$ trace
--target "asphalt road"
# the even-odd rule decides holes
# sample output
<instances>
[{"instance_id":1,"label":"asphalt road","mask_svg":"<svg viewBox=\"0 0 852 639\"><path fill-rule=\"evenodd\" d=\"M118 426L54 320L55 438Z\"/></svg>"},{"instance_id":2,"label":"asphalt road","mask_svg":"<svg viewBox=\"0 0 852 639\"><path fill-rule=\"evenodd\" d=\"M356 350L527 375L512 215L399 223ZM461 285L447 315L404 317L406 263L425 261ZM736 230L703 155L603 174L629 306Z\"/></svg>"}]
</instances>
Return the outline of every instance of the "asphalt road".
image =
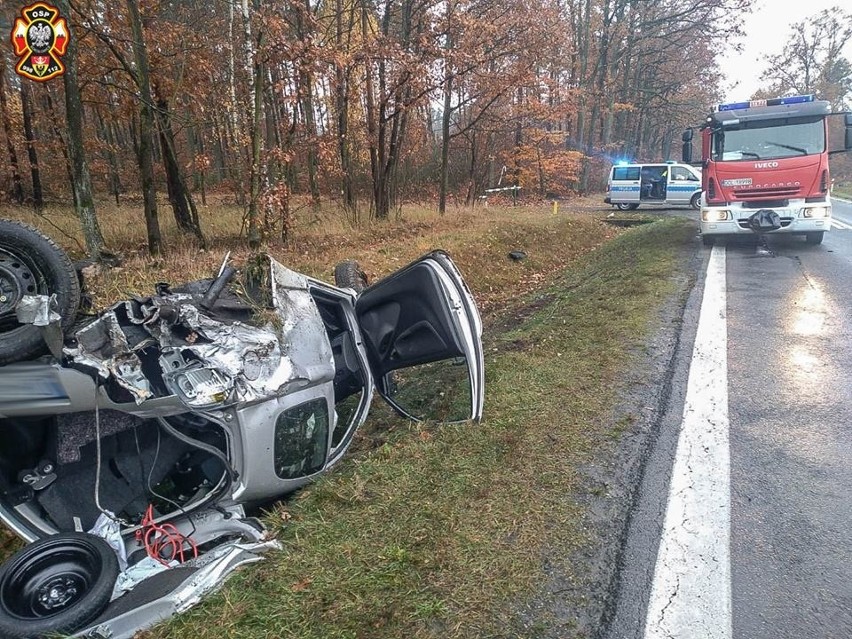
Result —
<instances>
[{"instance_id":1,"label":"asphalt road","mask_svg":"<svg viewBox=\"0 0 852 639\"><path fill-rule=\"evenodd\" d=\"M763 242L730 242L711 259L708 249L703 272L686 306L680 352L676 358L670 405L661 422L660 435L647 464L622 561L620 592L607 635L610 639L673 637L677 639L852 638L852 338L852 204L834 201L834 227L821 245L811 246L798 237L770 236ZM719 426L725 431L718 441L683 443L690 412L709 403L725 414L707 417L699 437ZM698 321L712 294L714 264L721 264L721 310L703 324L725 323L727 335L707 337ZM717 396L690 398L689 386L698 385L705 394L710 381L721 380ZM674 517L667 511L685 495L688 503ZM718 357L708 354L708 346L726 339ZM690 379L690 368L704 358L704 367ZM686 462L677 460L690 445L693 450ZM709 491L690 497L690 491Z\"/></svg>"}]
</instances>

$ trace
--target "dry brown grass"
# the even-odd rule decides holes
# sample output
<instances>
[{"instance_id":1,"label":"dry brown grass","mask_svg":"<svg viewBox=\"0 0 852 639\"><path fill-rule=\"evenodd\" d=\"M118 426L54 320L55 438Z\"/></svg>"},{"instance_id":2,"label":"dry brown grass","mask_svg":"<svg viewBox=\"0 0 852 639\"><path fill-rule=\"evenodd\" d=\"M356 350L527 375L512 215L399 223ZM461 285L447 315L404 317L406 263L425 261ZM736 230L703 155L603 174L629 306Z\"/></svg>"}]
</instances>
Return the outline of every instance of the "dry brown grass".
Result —
<instances>
[{"instance_id":1,"label":"dry brown grass","mask_svg":"<svg viewBox=\"0 0 852 639\"><path fill-rule=\"evenodd\" d=\"M455 258L485 312L500 305L500 300L540 286L552 273L616 235L617 231L597 221L602 215L597 198L561 203L556 215L550 204L510 207L451 208L443 217L427 206L405 206L397 219L353 226L339 213L300 209L287 242L270 242L268 252L285 265L320 279L330 280L336 262L351 258L358 260L372 282L434 248L444 248ZM164 256L154 261L148 254L140 204L117 207L112 203L100 203L97 214L109 248L124 257L120 267L106 270L87 284L99 308L131 294L150 295L156 282L178 283L214 275L228 250L235 265L242 265L250 252L241 234L242 209L232 204L217 204L200 208L201 225L208 239L208 250L200 251L194 239L178 232L167 206L160 206L161 225L167 249ZM85 257L78 221L70 208L52 207L39 216L24 208L0 208L0 217L22 220L36 226L55 239L75 258ZM508 259L507 251L518 248L527 252L530 258L518 264Z\"/></svg>"}]
</instances>

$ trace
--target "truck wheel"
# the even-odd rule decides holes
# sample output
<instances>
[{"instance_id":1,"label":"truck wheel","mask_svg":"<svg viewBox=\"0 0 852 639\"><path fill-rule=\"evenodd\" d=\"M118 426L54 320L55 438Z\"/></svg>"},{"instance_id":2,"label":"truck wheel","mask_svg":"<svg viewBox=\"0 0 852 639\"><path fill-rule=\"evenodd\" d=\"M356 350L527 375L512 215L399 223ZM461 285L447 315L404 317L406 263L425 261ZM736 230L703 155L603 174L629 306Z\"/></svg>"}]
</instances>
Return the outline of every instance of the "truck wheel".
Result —
<instances>
[{"instance_id":1,"label":"truck wheel","mask_svg":"<svg viewBox=\"0 0 852 639\"><path fill-rule=\"evenodd\" d=\"M0 572L0 636L17 639L69 634L86 626L105 608L110 599L119 570L117 558L114 551L102 538L85 533L74 532L49 536L25 547L9 559Z\"/></svg>"},{"instance_id":2,"label":"truck wheel","mask_svg":"<svg viewBox=\"0 0 852 639\"><path fill-rule=\"evenodd\" d=\"M823 231L818 232L814 232L806 233L806 241L808 244L817 245L822 243L824 235Z\"/></svg>"},{"instance_id":3,"label":"truck wheel","mask_svg":"<svg viewBox=\"0 0 852 639\"><path fill-rule=\"evenodd\" d=\"M616 208L621 211L634 210L638 209L639 205L638 203L616 203Z\"/></svg>"},{"instance_id":4,"label":"truck wheel","mask_svg":"<svg viewBox=\"0 0 852 639\"><path fill-rule=\"evenodd\" d=\"M701 193L697 192L691 197L690 204L692 208L698 210L700 209Z\"/></svg>"},{"instance_id":5,"label":"truck wheel","mask_svg":"<svg viewBox=\"0 0 852 639\"><path fill-rule=\"evenodd\" d=\"M18 222L0 219L0 365L35 357L47 351L47 347L38 328L32 325L22 325L16 320L15 309L21 298L26 295L47 295L56 294L63 329L69 328L74 319L80 300L79 283L74 268L67 255L49 238L31 226Z\"/></svg>"},{"instance_id":6,"label":"truck wheel","mask_svg":"<svg viewBox=\"0 0 852 639\"><path fill-rule=\"evenodd\" d=\"M702 234L702 241L704 246L708 247L712 247L714 244L714 237L711 235Z\"/></svg>"},{"instance_id":7,"label":"truck wheel","mask_svg":"<svg viewBox=\"0 0 852 639\"><path fill-rule=\"evenodd\" d=\"M368 286L368 282L366 274L361 270L357 261L352 259L339 262L335 267L334 274L335 285L341 288L350 288L359 294Z\"/></svg>"}]
</instances>

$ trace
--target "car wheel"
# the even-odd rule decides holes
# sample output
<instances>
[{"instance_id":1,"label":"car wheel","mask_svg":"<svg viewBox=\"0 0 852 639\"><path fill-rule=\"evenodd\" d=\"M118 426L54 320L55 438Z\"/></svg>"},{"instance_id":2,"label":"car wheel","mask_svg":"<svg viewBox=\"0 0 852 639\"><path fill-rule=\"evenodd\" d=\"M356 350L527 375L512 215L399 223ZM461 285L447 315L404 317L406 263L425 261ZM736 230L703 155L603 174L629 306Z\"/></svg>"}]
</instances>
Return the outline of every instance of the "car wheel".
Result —
<instances>
[{"instance_id":1,"label":"car wheel","mask_svg":"<svg viewBox=\"0 0 852 639\"><path fill-rule=\"evenodd\" d=\"M690 204L692 208L698 210L700 209L701 193L697 192L691 197Z\"/></svg>"},{"instance_id":2,"label":"car wheel","mask_svg":"<svg viewBox=\"0 0 852 639\"><path fill-rule=\"evenodd\" d=\"M822 243L824 235L823 231L818 232L814 232L806 233L806 241L808 244L817 245Z\"/></svg>"},{"instance_id":3,"label":"car wheel","mask_svg":"<svg viewBox=\"0 0 852 639\"><path fill-rule=\"evenodd\" d=\"M368 286L368 282L366 274L361 270L357 261L349 259L340 262L335 266L334 273L334 278L336 286L343 288L350 288L359 294Z\"/></svg>"},{"instance_id":4,"label":"car wheel","mask_svg":"<svg viewBox=\"0 0 852 639\"><path fill-rule=\"evenodd\" d=\"M71 633L84 627L104 609L109 601L119 572L118 561L114 551L102 538L85 533L74 532L55 535L37 541L21 550L10 558L0 571L0 636L19 639Z\"/></svg>"},{"instance_id":5,"label":"car wheel","mask_svg":"<svg viewBox=\"0 0 852 639\"><path fill-rule=\"evenodd\" d=\"M619 203L615 205L620 211L635 210L639 208L639 204L635 203Z\"/></svg>"},{"instance_id":6,"label":"car wheel","mask_svg":"<svg viewBox=\"0 0 852 639\"><path fill-rule=\"evenodd\" d=\"M711 247L714 245L714 237L711 235L702 234L702 241L704 246Z\"/></svg>"},{"instance_id":7,"label":"car wheel","mask_svg":"<svg viewBox=\"0 0 852 639\"><path fill-rule=\"evenodd\" d=\"M73 321L80 301L80 287L75 270L67 255L49 238L34 228L22 223L0 219L0 365L35 357L47 351L47 347L38 328L32 325L22 325L16 320L15 309L21 298L26 295L47 295L56 294L63 329L67 329Z\"/></svg>"}]
</instances>

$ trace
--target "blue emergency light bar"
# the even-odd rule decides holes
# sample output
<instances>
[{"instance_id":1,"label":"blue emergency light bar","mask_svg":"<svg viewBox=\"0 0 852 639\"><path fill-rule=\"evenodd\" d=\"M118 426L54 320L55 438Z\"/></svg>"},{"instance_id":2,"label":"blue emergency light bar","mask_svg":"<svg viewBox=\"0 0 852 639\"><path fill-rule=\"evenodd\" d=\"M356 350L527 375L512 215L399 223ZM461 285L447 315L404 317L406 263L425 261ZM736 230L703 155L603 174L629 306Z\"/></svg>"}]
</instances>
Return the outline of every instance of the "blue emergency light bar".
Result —
<instances>
[{"instance_id":1,"label":"blue emergency light bar","mask_svg":"<svg viewBox=\"0 0 852 639\"><path fill-rule=\"evenodd\" d=\"M735 103L721 104L716 107L716 111L730 111L758 107L790 105L812 102L816 99L812 93L808 95L803 95L777 98L760 100L755 100Z\"/></svg>"}]
</instances>

